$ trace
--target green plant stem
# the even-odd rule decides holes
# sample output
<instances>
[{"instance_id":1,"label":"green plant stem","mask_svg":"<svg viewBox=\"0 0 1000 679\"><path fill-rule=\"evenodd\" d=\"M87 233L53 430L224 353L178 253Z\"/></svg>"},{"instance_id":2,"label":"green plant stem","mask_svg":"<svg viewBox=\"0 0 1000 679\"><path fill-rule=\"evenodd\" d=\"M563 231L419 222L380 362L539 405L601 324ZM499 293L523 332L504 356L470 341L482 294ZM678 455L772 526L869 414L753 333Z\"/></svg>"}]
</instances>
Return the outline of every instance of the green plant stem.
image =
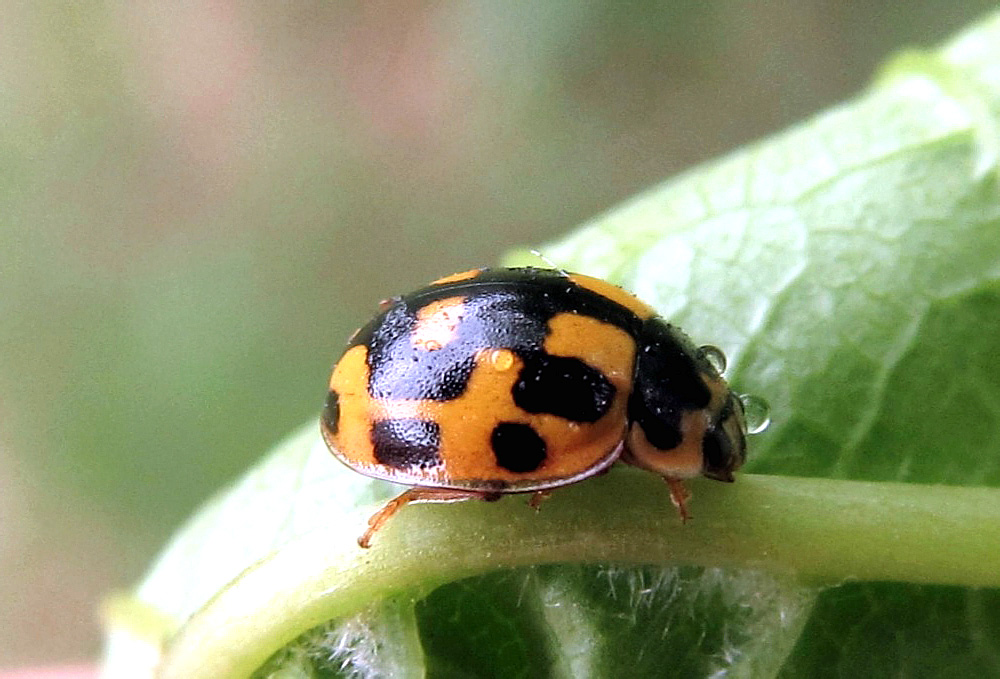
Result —
<instances>
[{"instance_id":1,"label":"green plant stem","mask_svg":"<svg viewBox=\"0 0 1000 679\"><path fill-rule=\"evenodd\" d=\"M462 505L427 505L403 509L376 537L370 551L345 543L343 531L310 533L290 542L250 568L200 610L181 629L168 648L158 674L161 679L244 679L271 654L310 627L357 611L390 594L503 568L554 562L682 565L686 564L766 570L812 582L833 583L851 579L1000 587L1000 489L928 486L743 475L732 485L699 480L693 484L692 521L683 526L668 502L664 485L651 475L628 469L616 469L614 473L557 491L537 514L515 496L496 503L469 502ZM345 517L363 526L362 515Z\"/></svg>"}]
</instances>

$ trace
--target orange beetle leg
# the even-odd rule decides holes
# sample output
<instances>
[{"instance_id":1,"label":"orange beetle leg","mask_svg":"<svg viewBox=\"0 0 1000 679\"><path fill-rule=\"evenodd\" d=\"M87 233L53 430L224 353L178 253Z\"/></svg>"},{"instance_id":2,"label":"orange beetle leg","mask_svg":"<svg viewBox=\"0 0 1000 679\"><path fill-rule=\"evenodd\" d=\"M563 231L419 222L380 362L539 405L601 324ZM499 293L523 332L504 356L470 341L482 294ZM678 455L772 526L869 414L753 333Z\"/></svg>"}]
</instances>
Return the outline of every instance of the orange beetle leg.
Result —
<instances>
[{"instance_id":1,"label":"orange beetle leg","mask_svg":"<svg viewBox=\"0 0 1000 679\"><path fill-rule=\"evenodd\" d=\"M663 477L669 486L671 501L678 509L682 523L686 522L692 518L687 508L687 502L691 497L691 493L680 479L668 477Z\"/></svg>"},{"instance_id":2,"label":"orange beetle leg","mask_svg":"<svg viewBox=\"0 0 1000 679\"><path fill-rule=\"evenodd\" d=\"M493 499L491 493L481 491L419 487L412 487L394 498L368 519L368 528L363 535L358 538L358 545L363 548L369 548L372 537L397 511L409 503L418 502L437 502L442 503L453 502L476 498Z\"/></svg>"}]
</instances>

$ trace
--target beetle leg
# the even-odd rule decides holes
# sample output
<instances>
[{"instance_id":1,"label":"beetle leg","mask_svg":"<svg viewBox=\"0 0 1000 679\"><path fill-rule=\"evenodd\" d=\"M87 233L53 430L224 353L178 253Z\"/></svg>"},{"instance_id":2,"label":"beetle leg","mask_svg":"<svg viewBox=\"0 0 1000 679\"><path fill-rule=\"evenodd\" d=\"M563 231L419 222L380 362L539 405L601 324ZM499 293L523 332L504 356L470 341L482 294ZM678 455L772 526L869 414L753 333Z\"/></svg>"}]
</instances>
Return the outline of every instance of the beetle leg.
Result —
<instances>
[{"instance_id":1,"label":"beetle leg","mask_svg":"<svg viewBox=\"0 0 1000 679\"><path fill-rule=\"evenodd\" d=\"M384 299L379 302L379 311L385 311L392 307L403 299L399 296L396 296Z\"/></svg>"},{"instance_id":2,"label":"beetle leg","mask_svg":"<svg viewBox=\"0 0 1000 679\"><path fill-rule=\"evenodd\" d=\"M663 477L669 486L671 501L678 509L682 523L687 521L692 518L687 508L687 502L691 497L691 491L686 487L681 479L669 477Z\"/></svg>"},{"instance_id":3,"label":"beetle leg","mask_svg":"<svg viewBox=\"0 0 1000 679\"><path fill-rule=\"evenodd\" d=\"M358 544L363 548L368 548L372 537L397 511L406 505L415 502L433 502L444 503L460 501L475 498L490 499L490 494L482 491L420 487L412 487L391 500L368 519L368 528L363 535L358 538Z\"/></svg>"},{"instance_id":4,"label":"beetle leg","mask_svg":"<svg viewBox=\"0 0 1000 679\"><path fill-rule=\"evenodd\" d=\"M551 490L540 490L534 492L528 503L529 506L537 512L540 508L542 502L551 496Z\"/></svg>"}]
</instances>

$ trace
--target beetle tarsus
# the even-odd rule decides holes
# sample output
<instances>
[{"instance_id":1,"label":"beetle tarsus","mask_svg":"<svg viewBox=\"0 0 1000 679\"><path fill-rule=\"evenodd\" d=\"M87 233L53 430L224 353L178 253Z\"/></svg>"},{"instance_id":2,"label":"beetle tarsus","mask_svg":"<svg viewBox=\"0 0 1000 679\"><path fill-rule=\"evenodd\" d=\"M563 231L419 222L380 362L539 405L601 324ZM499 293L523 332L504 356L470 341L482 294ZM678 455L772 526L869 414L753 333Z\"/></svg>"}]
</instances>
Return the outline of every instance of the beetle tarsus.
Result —
<instances>
[{"instance_id":1,"label":"beetle tarsus","mask_svg":"<svg viewBox=\"0 0 1000 679\"><path fill-rule=\"evenodd\" d=\"M687 508L687 502L692 496L691 491L686 487L681 479L668 477L664 477L669 487L671 500L674 505L678 510L682 523L685 523L692 518L690 513Z\"/></svg>"},{"instance_id":2,"label":"beetle tarsus","mask_svg":"<svg viewBox=\"0 0 1000 679\"><path fill-rule=\"evenodd\" d=\"M531 508L538 512L543 501L550 497L551 493L551 490L540 490L534 492L528 503Z\"/></svg>"}]
</instances>

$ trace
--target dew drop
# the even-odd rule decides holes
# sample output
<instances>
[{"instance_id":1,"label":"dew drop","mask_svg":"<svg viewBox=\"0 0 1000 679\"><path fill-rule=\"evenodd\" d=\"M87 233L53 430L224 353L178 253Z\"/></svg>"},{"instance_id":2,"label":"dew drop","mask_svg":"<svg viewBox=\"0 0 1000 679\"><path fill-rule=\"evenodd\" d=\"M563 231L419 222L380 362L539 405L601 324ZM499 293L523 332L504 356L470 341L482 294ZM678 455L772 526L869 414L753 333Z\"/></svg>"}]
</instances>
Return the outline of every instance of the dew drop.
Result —
<instances>
[{"instance_id":1,"label":"dew drop","mask_svg":"<svg viewBox=\"0 0 1000 679\"><path fill-rule=\"evenodd\" d=\"M514 356L512 352L506 349L495 349L489 352L488 358L495 370L502 371L509 370L514 364Z\"/></svg>"},{"instance_id":2,"label":"dew drop","mask_svg":"<svg viewBox=\"0 0 1000 679\"><path fill-rule=\"evenodd\" d=\"M768 402L761 397L751 394L740 394L739 398L743 406L746 425L748 434L755 434L763 432L770 425L770 406Z\"/></svg>"},{"instance_id":3,"label":"dew drop","mask_svg":"<svg viewBox=\"0 0 1000 679\"><path fill-rule=\"evenodd\" d=\"M717 373L721 374L725 371L727 364L727 359L722 350L715 346L711 345L704 345L698 348L700 355L715 369Z\"/></svg>"}]
</instances>

